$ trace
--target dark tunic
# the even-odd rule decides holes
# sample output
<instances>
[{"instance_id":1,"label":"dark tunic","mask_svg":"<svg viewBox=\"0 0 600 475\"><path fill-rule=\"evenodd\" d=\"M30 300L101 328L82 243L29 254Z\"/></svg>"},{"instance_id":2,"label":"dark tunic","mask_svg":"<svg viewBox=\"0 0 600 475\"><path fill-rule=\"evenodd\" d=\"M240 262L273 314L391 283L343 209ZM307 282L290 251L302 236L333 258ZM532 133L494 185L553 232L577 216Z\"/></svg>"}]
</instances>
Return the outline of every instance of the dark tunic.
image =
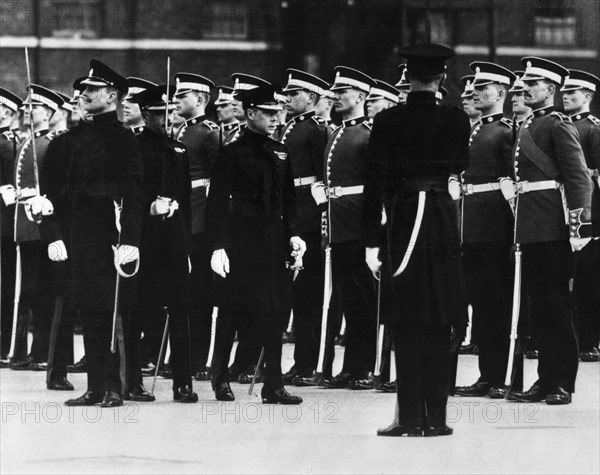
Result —
<instances>
[{"instance_id":1,"label":"dark tunic","mask_svg":"<svg viewBox=\"0 0 600 475\"><path fill-rule=\"evenodd\" d=\"M378 247L382 245L381 226L381 209L385 202L387 213L387 248L382 250L387 267L384 277L384 290L391 283L391 295L387 296L394 319L417 322L447 325L465 324L467 318L460 247L457 206L447 193L447 181L450 174L458 174L468 166L469 119L463 111L449 106L436 106L434 94L426 92L410 92L407 103L382 111L376 116L369 144L363 220L363 239L366 247ZM426 191L426 202L421 227L407 267L402 274L392 280L391 274L397 270L406 252L417 211L418 191Z\"/></svg>"}]
</instances>

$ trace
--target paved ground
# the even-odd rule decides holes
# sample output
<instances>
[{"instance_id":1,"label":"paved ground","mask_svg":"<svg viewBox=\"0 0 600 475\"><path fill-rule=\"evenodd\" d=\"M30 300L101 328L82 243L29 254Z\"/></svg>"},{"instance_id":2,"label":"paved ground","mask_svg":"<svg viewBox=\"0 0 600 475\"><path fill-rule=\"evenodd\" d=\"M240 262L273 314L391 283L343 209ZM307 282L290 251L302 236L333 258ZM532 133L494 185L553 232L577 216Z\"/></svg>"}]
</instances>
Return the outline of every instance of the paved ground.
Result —
<instances>
[{"instance_id":1,"label":"paved ground","mask_svg":"<svg viewBox=\"0 0 600 475\"><path fill-rule=\"evenodd\" d=\"M600 473L600 364L585 363L580 365L577 392L571 405L560 407L537 404L528 405L485 399L450 398L448 408L449 423L456 430L452 437L424 438L383 438L374 436L376 429L392 421L394 407L394 394L301 388L292 391L305 399L301 406L264 406L259 399L260 386L251 397L247 393L248 386L232 385L237 399L234 403L216 403L207 382L194 384L201 400L198 404L181 405L171 401L171 382L160 378L157 384L157 403L129 404L117 409L67 408L61 403L73 395L45 390L43 373L0 370L1 435L0 444L0 473L145 473L526 473ZM458 384L469 384L477 377L476 356L460 357ZM527 386L534 381L537 362L527 360L525 372ZM70 375L78 396L85 390L85 375ZM294 345L284 345L284 370L290 366ZM338 348L337 365L341 362L342 348Z\"/></svg>"}]
</instances>

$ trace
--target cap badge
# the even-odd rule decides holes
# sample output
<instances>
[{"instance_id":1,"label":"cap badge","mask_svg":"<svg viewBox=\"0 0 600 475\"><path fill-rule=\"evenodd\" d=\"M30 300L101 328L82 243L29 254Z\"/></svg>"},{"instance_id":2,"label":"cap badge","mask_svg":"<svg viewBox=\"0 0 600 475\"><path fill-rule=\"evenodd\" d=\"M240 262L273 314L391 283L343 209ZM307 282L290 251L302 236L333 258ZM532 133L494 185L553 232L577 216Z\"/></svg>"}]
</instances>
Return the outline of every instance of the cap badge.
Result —
<instances>
[{"instance_id":1,"label":"cap badge","mask_svg":"<svg viewBox=\"0 0 600 475\"><path fill-rule=\"evenodd\" d=\"M289 83L292 79L292 74L290 73L288 77L288 81Z\"/></svg>"},{"instance_id":2,"label":"cap badge","mask_svg":"<svg viewBox=\"0 0 600 475\"><path fill-rule=\"evenodd\" d=\"M163 94L161 97L162 101L166 103L167 101L167 94Z\"/></svg>"},{"instance_id":3,"label":"cap badge","mask_svg":"<svg viewBox=\"0 0 600 475\"><path fill-rule=\"evenodd\" d=\"M481 70L479 66L475 69L476 74L480 74Z\"/></svg>"},{"instance_id":4,"label":"cap badge","mask_svg":"<svg viewBox=\"0 0 600 475\"><path fill-rule=\"evenodd\" d=\"M92 69L94 68L90 69L88 76L91 77L94 75L94 70Z\"/></svg>"},{"instance_id":5,"label":"cap badge","mask_svg":"<svg viewBox=\"0 0 600 475\"><path fill-rule=\"evenodd\" d=\"M340 71L337 71L336 74L336 78L339 78L341 75Z\"/></svg>"},{"instance_id":6,"label":"cap badge","mask_svg":"<svg viewBox=\"0 0 600 475\"><path fill-rule=\"evenodd\" d=\"M532 68L532 64L531 61L527 61L526 65L526 69L530 69Z\"/></svg>"}]
</instances>

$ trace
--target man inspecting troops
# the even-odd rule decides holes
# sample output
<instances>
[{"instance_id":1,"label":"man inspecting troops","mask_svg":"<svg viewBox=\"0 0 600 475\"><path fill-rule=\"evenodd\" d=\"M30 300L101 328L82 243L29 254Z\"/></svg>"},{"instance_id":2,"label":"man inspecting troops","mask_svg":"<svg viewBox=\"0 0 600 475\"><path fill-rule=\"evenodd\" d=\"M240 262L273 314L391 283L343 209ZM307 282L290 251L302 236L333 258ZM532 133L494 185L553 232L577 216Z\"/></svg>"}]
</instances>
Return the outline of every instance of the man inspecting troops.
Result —
<instances>
[{"instance_id":1,"label":"man inspecting troops","mask_svg":"<svg viewBox=\"0 0 600 475\"><path fill-rule=\"evenodd\" d=\"M65 198L55 203L57 214L66 217L65 222L59 229L60 234L48 245L48 255L52 261L71 260L71 297L82 313L88 378L86 391L82 396L64 402L69 406L87 406L101 403L102 407L121 406L125 383L120 380L120 371L125 365L124 344L116 345L115 340L124 341L122 317L135 299L131 286L119 285L121 272L124 277L135 273L131 268L139 259L139 242L143 209L143 163L134 134L117 119L117 105L127 88L127 80L100 61L90 60L90 74L80 82L85 88L81 95L81 108L94 116L92 122L82 129L75 142L64 187Z\"/></svg>"},{"instance_id":2,"label":"man inspecting troops","mask_svg":"<svg viewBox=\"0 0 600 475\"><path fill-rule=\"evenodd\" d=\"M292 383L297 386L313 386L317 384L316 371L320 337L321 309L323 296L324 274L324 262L321 250L321 211L311 196L311 184L323 180L323 157L328 138L328 129L324 119L316 116L314 109L324 89L329 87L328 83L308 73L294 69L287 69L288 81L282 92L287 96L286 110L291 118L282 130L279 141L287 147L293 174L298 212L297 232L311 250L303 261L303 269L292 282L293 307L295 335L294 364L284 376L284 384Z\"/></svg>"},{"instance_id":3,"label":"man inspecting troops","mask_svg":"<svg viewBox=\"0 0 600 475\"><path fill-rule=\"evenodd\" d=\"M225 147L220 154L215 167L207 207L207 225L212 251L211 267L218 276L223 279L230 290L228 302L220 310L212 378L213 387L217 400L230 401L236 399L230 387L227 366L230 348L227 341L230 327L235 327L239 321L245 319L253 328L263 345L265 365L265 377L261 394L263 403L300 404L303 399L289 394L284 387L281 372L282 332L290 314L291 302L290 278L286 266L291 246L293 257L301 259L307 246L296 232L296 204L293 178L287 148L269 137L275 132L278 122L276 114L280 108L274 97L275 88L269 85L240 91L238 96L246 112L247 128L239 139Z\"/></svg>"},{"instance_id":4,"label":"man inspecting troops","mask_svg":"<svg viewBox=\"0 0 600 475\"><path fill-rule=\"evenodd\" d=\"M457 206L453 199L459 198L458 174L467 167L468 159L469 120L464 112L453 107L436 105L435 94L444 78L445 61L454 55L453 51L438 44L413 45L400 53L407 58L407 76L411 83L406 104L383 111L376 116L369 143L362 227L362 237L366 250L366 261L370 269L382 279L382 304L391 322L394 342L398 383L398 408L394 423L378 432L379 436L440 436L453 434L446 424L446 407L449 383L451 346L451 327L455 328L452 346L458 346L464 335L467 317L459 234ZM389 221L387 225L387 245L382 247L382 207L384 203Z\"/></svg>"},{"instance_id":5,"label":"man inspecting troops","mask_svg":"<svg viewBox=\"0 0 600 475\"><path fill-rule=\"evenodd\" d=\"M563 94L562 99L565 112L569 115L577 130L592 184L592 235L594 239L580 251L577 257L577 272L575 276L576 314L576 322L578 329L580 359L584 362L600 362L600 352L598 348L600 340L600 188L599 172L600 168L600 119L590 114L590 104L596 92L600 87L600 79L592 74L577 70L569 70L569 74L560 90Z\"/></svg>"},{"instance_id":6,"label":"man inspecting troops","mask_svg":"<svg viewBox=\"0 0 600 475\"><path fill-rule=\"evenodd\" d=\"M472 128L469 141L470 151L469 165L462 176L462 192L461 237L465 271L467 298L473 309L473 325L477 330L478 357L480 374L479 380L471 386L456 388L456 394L463 396L489 396L497 399L505 396L504 383L508 358L512 289L511 282L510 249L513 242L513 230L514 222L510 206L506 203L501 192L499 179L510 174L512 167L512 122L503 117L503 107L511 84L515 78L512 72L496 64L483 62L473 62L470 66L475 72L473 87L473 107L481 113L480 121Z\"/></svg>"},{"instance_id":7,"label":"man inspecting troops","mask_svg":"<svg viewBox=\"0 0 600 475\"><path fill-rule=\"evenodd\" d=\"M184 144L188 152L192 190L191 199L192 221L191 261L190 324L192 355L192 369L196 380L205 380L209 377L206 364L209 350L213 307L211 292L213 279L210 267L210 249L207 240L205 218L206 201L209 189L212 170L219 151L219 128L217 124L206 119L205 111L210 99L210 90L216 86L211 80L200 75L188 73L175 74L176 89L174 100L177 114L185 120L176 135L178 141Z\"/></svg>"},{"instance_id":8,"label":"man inspecting troops","mask_svg":"<svg viewBox=\"0 0 600 475\"><path fill-rule=\"evenodd\" d=\"M574 390L578 364L578 351L570 304L569 282L572 272L573 252L581 251L589 242L592 234L591 215L591 203L592 185L576 128L567 116L554 110L554 97L569 70L551 61L536 57L524 57L521 62L526 68L522 79L526 85L525 102L533 111L520 128L513 151L514 175L514 191L502 194L515 205L515 242L522 247L522 276L523 292L529 294L534 328L539 338L538 379L528 391L512 393L511 398L524 402L538 402L544 400L551 405L570 404Z\"/></svg>"}]
</instances>

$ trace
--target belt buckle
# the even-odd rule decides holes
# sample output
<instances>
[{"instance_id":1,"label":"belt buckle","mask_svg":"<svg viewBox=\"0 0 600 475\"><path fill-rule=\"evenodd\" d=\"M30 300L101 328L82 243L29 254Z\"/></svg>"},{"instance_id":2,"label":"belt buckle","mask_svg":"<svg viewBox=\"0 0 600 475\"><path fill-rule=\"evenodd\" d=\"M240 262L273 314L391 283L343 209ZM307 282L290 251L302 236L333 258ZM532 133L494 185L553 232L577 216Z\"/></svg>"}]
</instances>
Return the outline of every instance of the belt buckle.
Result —
<instances>
[{"instance_id":1,"label":"belt buckle","mask_svg":"<svg viewBox=\"0 0 600 475\"><path fill-rule=\"evenodd\" d=\"M330 187L329 192L329 198L336 199L342 196L342 188L341 186L338 186L334 187Z\"/></svg>"},{"instance_id":2,"label":"belt buckle","mask_svg":"<svg viewBox=\"0 0 600 475\"><path fill-rule=\"evenodd\" d=\"M465 185L465 192L467 195L471 195L474 194L474 185L470 183Z\"/></svg>"}]
</instances>

